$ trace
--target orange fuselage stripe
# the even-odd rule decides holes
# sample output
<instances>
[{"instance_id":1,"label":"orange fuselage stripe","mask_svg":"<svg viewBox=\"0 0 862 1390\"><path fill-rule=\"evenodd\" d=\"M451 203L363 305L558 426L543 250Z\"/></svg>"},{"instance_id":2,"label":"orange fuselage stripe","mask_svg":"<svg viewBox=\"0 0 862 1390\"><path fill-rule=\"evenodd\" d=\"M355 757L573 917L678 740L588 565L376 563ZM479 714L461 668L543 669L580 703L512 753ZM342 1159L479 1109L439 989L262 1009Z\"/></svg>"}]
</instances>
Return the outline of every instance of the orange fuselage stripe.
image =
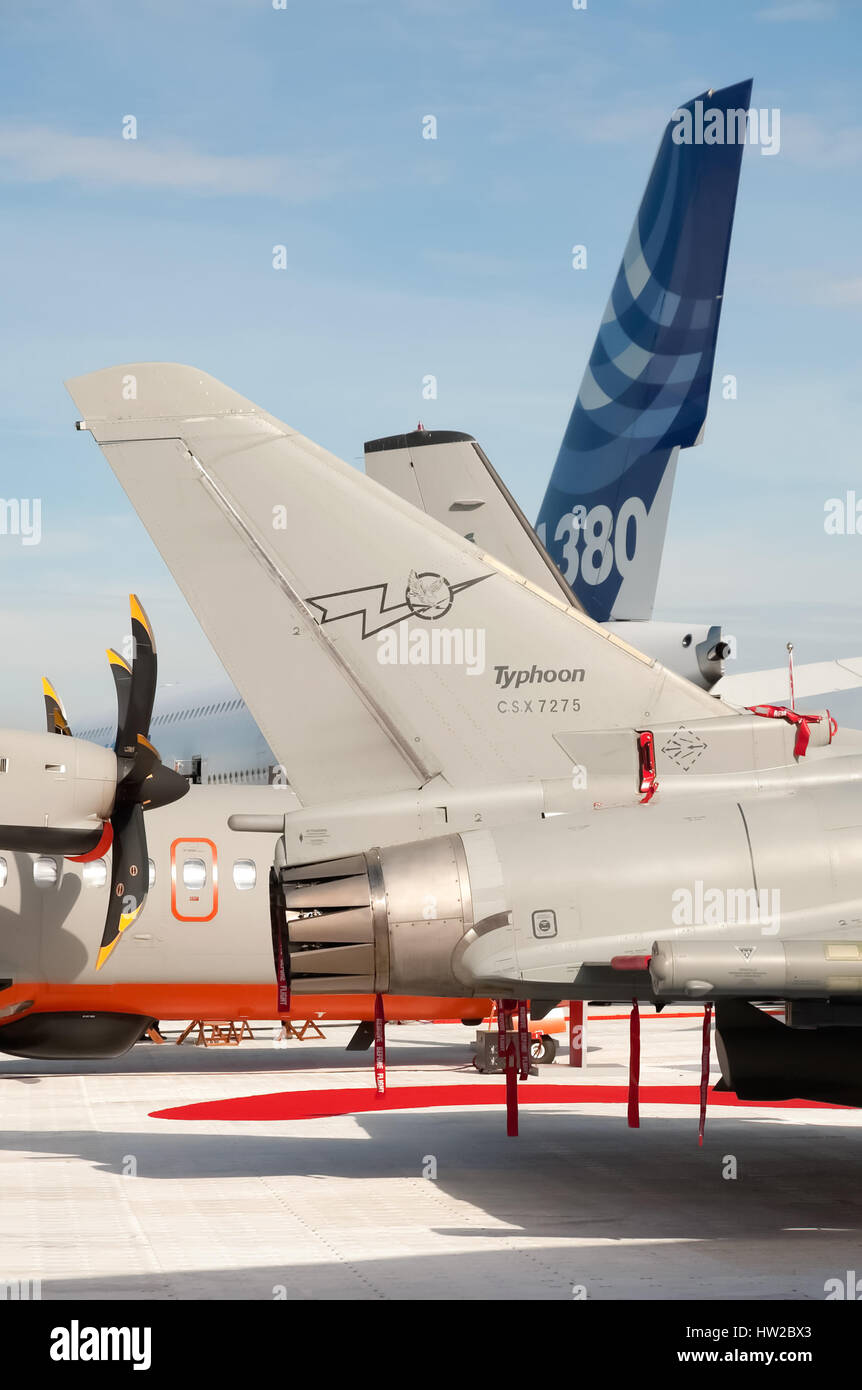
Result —
<instances>
[{"instance_id":1,"label":"orange fuselage stripe","mask_svg":"<svg viewBox=\"0 0 862 1390\"><path fill-rule=\"evenodd\" d=\"M131 1013L166 1021L192 1018L216 1021L247 1018L275 1020L278 1016L276 983L271 984L138 982L105 984L17 983L0 995L0 1003L5 1008L27 1000L34 1000L34 1007L14 1016L20 1019L24 1012L110 1012ZM385 996L386 1020L478 1019L490 1012L491 1001L485 999L397 996ZM374 995L292 995L291 1017L357 1021L374 1020Z\"/></svg>"}]
</instances>

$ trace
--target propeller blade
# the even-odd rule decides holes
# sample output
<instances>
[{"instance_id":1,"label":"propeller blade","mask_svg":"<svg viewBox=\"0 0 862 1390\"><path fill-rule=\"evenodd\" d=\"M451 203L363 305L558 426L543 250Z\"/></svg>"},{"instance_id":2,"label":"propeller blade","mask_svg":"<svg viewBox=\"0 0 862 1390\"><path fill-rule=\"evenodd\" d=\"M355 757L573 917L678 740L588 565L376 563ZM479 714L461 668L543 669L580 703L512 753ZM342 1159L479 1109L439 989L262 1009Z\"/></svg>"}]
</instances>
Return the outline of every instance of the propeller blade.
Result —
<instances>
[{"instance_id":1,"label":"propeller blade","mask_svg":"<svg viewBox=\"0 0 862 1390\"><path fill-rule=\"evenodd\" d=\"M146 901L149 873L143 809L167 805L189 791L188 780L162 765L159 754L148 736L156 689L157 661L153 631L143 608L135 595L130 595L133 650L132 667L115 651L107 652L117 692L118 720L115 748L120 774L110 823L113 833L111 894L96 969L101 970L123 935L140 914Z\"/></svg>"},{"instance_id":2,"label":"propeller blade","mask_svg":"<svg viewBox=\"0 0 862 1390\"><path fill-rule=\"evenodd\" d=\"M128 702L125 711L125 716L118 725L116 749L118 756L128 757L136 755L137 739L140 734L148 734L156 690L157 672L157 661L155 643L151 625L143 608L135 595L130 595L130 602L133 648L133 658Z\"/></svg>"},{"instance_id":3,"label":"propeller blade","mask_svg":"<svg viewBox=\"0 0 862 1390\"><path fill-rule=\"evenodd\" d=\"M47 731L58 735L73 736L61 699L48 678L42 677L42 685L46 711Z\"/></svg>"},{"instance_id":4,"label":"propeller blade","mask_svg":"<svg viewBox=\"0 0 862 1390\"><path fill-rule=\"evenodd\" d=\"M120 731L125 729L127 725L129 702L132 680L132 669L120 654L113 649L108 649L106 653L115 685L118 713L117 722L117 742L119 742Z\"/></svg>"},{"instance_id":5,"label":"propeller blade","mask_svg":"<svg viewBox=\"0 0 862 1390\"><path fill-rule=\"evenodd\" d=\"M112 818L114 832L110 900L95 970L102 968L120 940L122 935L135 921L144 907L149 883L149 872L143 810L140 804L136 802L116 809Z\"/></svg>"}]
</instances>

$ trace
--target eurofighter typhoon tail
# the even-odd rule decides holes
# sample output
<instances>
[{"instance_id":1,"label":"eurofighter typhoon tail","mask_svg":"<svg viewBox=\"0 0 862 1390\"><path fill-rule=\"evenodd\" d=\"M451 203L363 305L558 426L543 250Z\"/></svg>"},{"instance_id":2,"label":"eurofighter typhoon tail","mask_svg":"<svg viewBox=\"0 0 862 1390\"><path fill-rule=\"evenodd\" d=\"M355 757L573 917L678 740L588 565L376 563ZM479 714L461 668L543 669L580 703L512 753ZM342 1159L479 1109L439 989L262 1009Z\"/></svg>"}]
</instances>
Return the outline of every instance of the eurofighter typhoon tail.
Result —
<instances>
[{"instance_id":1,"label":"eurofighter typhoon tail","mask_svg":"<svg viewBox=\"0 0 862 1390\"><path fill-rule=\"evenodd\" d=\"M454 787L568 775L572 764L559 739L569 731L639 727L646 722L709 719L726 712L716 701L513 572L206 374L181 365L139 364L105 370L67 383L84 421L100 445L304 804L417 787L438 776ZM135 379L136 399L124 401L122 381Z\"/></svg>"}]
</instances>

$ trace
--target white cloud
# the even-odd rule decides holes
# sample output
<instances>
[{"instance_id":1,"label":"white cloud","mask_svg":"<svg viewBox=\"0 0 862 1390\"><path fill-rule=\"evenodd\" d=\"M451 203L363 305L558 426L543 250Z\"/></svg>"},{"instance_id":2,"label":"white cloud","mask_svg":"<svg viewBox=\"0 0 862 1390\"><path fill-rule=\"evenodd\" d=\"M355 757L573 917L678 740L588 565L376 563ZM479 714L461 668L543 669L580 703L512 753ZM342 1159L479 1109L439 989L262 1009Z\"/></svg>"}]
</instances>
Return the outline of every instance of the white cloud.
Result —
<instances>
[{"instance_id":1,"label":"white cloud","mask_svg":"<svg viewBox=\"0 0 862 1390\"><path fill-rule=\"evenodd\" d=\"M47 182L70 181L93 188L119 186L168 189L204 195L265 195L300 203L343 191L346 177L344 162L339 158L291 159L275 156L212 155L174 140L150 144L145 138L125 140L118 131L116 137L82 135L47 126L0 126L0 179L8 181Z\"/></svg>"},{"instance_id":2,"label":"white cloud","mask_svg":"<svg viewBox=\"0 0 862 1390\"><path fill-rule=\"evenodd\" d=\"M829 0L792 0L791 3L779 4L757 12L758 19L770 22L800 22L820 21L833 18L836 12L836 5Z\"/></svg>"},{"instance_id":3,"label":"white cloud","mask_svg":"<svg viewBox=\"0 0 862 1390\"><path fill-rule=\"evenodd\" d=\"M827 170L853 166L862 162L862 126L841 124L838 120L788 112L782 109L782 155L794 162Z\"/></svg>"},{"instance_id":4,"label":"white cloud","mask_svg":"<svg viewBox=\"0 0 862 1390\"><path fill-rule=\"evenodd\" d=\"M836 278L813 285L811 289L811 301L820 306L849 308L862 307L862 276L844 279Z\"/></svg>"},{"instance_id":5,"label":"white cloud","mask_svg":"<svg viewBox=\"0 0 862 1390\"><path fill-rule=\"evenodd\" d=\"M762 262L745 264L736 271L736 286L750 295L755 295L764 303L784 306L795 303L831 308L854 309L862 306L862 277L826 272L821 264L808 267L779 266Z\"/></svg>"}]
</instances>

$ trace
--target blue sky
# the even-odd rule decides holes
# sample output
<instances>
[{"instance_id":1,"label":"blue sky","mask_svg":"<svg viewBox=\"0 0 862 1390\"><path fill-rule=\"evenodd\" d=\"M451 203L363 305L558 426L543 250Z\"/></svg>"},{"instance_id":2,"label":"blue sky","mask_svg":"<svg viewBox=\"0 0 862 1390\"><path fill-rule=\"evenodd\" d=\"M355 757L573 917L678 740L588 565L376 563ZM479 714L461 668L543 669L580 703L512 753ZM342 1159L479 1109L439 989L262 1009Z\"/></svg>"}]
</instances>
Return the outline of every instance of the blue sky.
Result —
<instances>
[{"instance_id":1,"label":"blue sky","mask_svg":"<svg viewBox=\"0 0 862 1390\"><path fill-rule=\"evenodd\" d=\"M862 653L862 536L825 536L824 500L862 486L858 447L862 425L862 102L859 95L860 5L846 0L731 0L704 7L681 0L590 0L583 12L560 0L295 0L277 11L269 0L32 1L4 15L0 124L4 328L0 377L4 427L0 497L42 498L43 540L37 547L0 535L4 674L2 723L38 726L43 667L63 691L70 713L107 705L112 689L102 650L123 638L128 590L139 592L157 628L163 678L192 684L220 673L219 664L90 437L78 435L62 379L117 362L166 359L199 365L346 459L360 464L364 439L424 424L472 431L532 518L544 488L663 126L676 105L703 90L754 76L753 105L781 109L781 153L746 149L715 368L738 377L737 401L713 394L705 444L681 457L656 616L725 623L743 639L742 666L777 665L790 637L801 660ZM432 372L440 383L437 401L422 400L422 378ZM588 270L571 269L572 244L588 246ZM422 116L437 116L438 140L422 140ZM273 245L287 246L288 269L272 270ZM136 116L138 140L122 139L124 116Z\"/></svg>"}]
</instances>

